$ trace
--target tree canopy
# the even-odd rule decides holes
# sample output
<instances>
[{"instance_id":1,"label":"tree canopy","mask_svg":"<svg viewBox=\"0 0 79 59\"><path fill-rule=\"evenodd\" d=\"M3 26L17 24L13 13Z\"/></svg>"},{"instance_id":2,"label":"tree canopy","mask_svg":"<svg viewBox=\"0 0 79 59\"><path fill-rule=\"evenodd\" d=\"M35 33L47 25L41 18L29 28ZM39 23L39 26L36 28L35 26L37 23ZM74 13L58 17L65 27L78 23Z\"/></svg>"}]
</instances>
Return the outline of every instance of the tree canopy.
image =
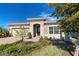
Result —
<instances>
[{"instance_id":1,"label":"tree canopy","mask_svg":"<svg viewBox=\"0 0 79 59\"><path fill-rule=\"evenodd\" d=\"M56 8L56 9L54 13L52 13L52 16L56 15L54 16L56 16L60 15L62 18L63 19L59 21L60 27L65 31L68 33L69 32L79 32L79 4L77 3L61 3L57 4L59 3L53 3L55 4L52 3L47 4L51 7L51 6L55 6Z\"/></svg>"},{"instance_id":2,"label":"tree canopy","mask_svg":"<svg viewBox=\"0 0 79 59\"><path fill-rule=\"evenodd\" d=\"M11 36L10 35L9 31L8 30L1 27L0 28L0 38L7 37Z\"/></svg>"},{"instance_id":3,"label":"tree canopy","mask_svg":"<svg viewBox=\"0 0 79 59\"><path fill-rule=\"evenodd\" d=\"M48 4L51 8L51 6L55 6L56 7L56 11L53 13L51 14L55 15L53 14L58 15L58 14L64 16L66 15L67 16L68 15L72 15L79 11L79 4L77 3L50 3Z\"/></svg>"}]
</instances>

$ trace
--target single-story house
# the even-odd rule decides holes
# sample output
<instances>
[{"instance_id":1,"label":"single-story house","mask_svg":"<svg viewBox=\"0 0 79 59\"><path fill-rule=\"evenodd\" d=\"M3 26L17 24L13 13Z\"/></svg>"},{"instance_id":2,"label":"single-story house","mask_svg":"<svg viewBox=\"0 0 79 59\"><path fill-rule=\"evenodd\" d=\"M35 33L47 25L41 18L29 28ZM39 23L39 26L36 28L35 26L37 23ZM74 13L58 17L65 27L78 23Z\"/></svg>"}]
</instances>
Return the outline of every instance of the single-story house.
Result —
<instances>
[{"instance_id":1,"label":"single-story house","mask_svg":"<svg viewBox=\"0 0 79 59\"><path fill-rule=\"evenodd\" d=\"M19 29L22 29L19 27L23 26L26 31L26 33L30 32L34 38L35 37L38 35L44 37L45 37L45 36L49 38L50 37L60 39L61 36L59 35L61 35L60 32L59 24L56 22L59 20L46 20L46 18L27 18L28 21L24 23L10 23L9 25L10 29L9 27L11 33L12 33L13 36L16 36L17 32L16 34L16 30L19 31ZM63 32L62 35L63 33L63 38L65 36Z\"/></svg>"}]
</instances>

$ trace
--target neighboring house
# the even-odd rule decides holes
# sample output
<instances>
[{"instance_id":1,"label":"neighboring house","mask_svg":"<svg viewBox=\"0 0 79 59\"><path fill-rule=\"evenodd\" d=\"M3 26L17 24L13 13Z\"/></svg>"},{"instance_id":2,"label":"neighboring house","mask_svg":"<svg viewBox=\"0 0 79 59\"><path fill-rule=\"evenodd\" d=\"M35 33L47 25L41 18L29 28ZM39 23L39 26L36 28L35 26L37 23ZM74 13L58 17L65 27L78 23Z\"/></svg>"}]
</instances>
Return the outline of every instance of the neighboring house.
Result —
<instances>
[{"instance_id":1,"label":"neighboring house","mask_svg":"<svg viewBox=\"0 0 79 59\"><path fill-rule=\"evenodd\" d=\"M16 30L22 29L19 27L23 26L26 31L26 33L29 32L31 32L32 36L34 37L38 35L39 35L43 37L45 37L45 36L49 38L50 37L60 39L61 35L60 37L60 31L58 23L57 25L57 20L47 20L44 18L28 18L28 20L27 18L28 22L22 23L13 23L9 24L10 28L10 32L11 32L13 36L16 36ZM64 34L63 35L64 37Z\"/></svg>"}]
</instances>

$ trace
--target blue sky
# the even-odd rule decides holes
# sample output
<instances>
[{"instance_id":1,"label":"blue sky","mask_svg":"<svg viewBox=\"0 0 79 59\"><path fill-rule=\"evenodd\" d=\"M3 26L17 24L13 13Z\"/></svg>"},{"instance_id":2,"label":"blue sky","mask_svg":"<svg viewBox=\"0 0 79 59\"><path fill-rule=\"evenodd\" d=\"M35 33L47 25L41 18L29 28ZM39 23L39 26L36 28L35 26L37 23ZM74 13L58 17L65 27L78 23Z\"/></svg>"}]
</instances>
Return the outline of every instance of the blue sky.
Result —
<instances>
[{"instance_id":1,"label":"blue sky","mask_svg":"<svg viewBox=\"0 0 79 59\"><path fill-rule=\"evenodd\" d=\"M35 4L29 3L31 4L25 3L8 3L10 4L6 3L8 4L4 3L5 4L1 3L0 4L0 26L5 27L3 28L8 28L7 24L9 23L22 22L26 22L27 17L28 18L32 18L43 17L51 18L49 17L51 13L56 9L53 7L52 8L48 7L48 4L42 3L33 3Z\"/></svg>"}]
</instances>

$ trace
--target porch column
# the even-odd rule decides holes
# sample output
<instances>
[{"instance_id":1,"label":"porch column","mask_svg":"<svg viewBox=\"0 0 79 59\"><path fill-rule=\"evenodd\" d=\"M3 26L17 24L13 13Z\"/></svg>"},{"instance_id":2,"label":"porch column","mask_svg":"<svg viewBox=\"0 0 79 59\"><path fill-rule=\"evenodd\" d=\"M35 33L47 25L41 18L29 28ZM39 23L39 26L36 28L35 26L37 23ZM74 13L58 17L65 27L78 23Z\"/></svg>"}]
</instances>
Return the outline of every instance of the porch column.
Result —
<instances>
[{"instance_id":1,"label":"porch column","mask_svg":"<svg viewBox=\"0 0 79 59\"><path fill-rule=\"evenodd\" d=\"M44 25L42 24L40 24L40 36L44 37Z\"/></svg>"}]
</instances>

